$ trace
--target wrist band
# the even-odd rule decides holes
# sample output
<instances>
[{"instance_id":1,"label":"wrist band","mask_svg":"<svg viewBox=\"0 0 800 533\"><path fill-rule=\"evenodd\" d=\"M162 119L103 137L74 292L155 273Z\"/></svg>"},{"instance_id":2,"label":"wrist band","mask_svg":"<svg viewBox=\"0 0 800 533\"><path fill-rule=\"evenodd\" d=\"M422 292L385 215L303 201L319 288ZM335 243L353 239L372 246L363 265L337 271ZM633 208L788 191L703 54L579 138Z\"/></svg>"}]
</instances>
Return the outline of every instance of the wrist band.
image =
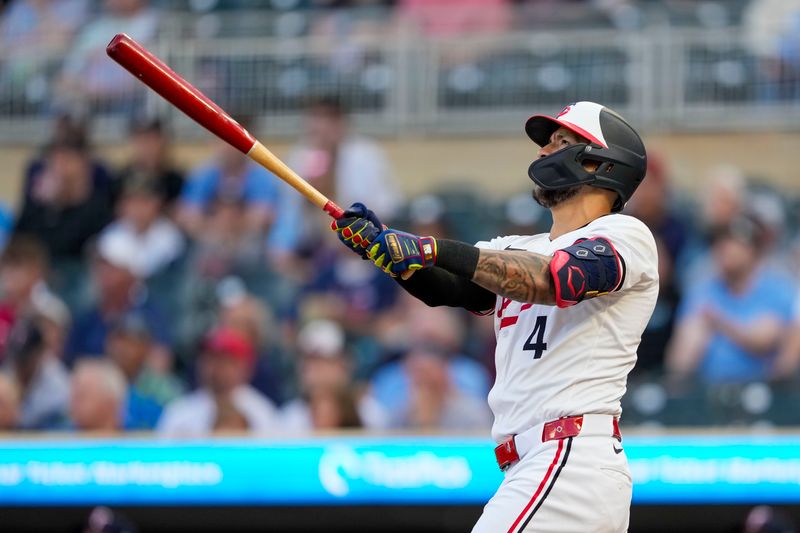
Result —
<instances>
[{"instance_id":1,"label":"wrist band","mask_svg":"<svg viewBox=\"0 0 800 533\"><path fill-rule=\"evenodd\" d=\"M480 252L478 248L472 245L458 241L446 239L437 239L438 254L435 265L457 275L471 280L476 270Z\"/></svg>"}]
</instances>

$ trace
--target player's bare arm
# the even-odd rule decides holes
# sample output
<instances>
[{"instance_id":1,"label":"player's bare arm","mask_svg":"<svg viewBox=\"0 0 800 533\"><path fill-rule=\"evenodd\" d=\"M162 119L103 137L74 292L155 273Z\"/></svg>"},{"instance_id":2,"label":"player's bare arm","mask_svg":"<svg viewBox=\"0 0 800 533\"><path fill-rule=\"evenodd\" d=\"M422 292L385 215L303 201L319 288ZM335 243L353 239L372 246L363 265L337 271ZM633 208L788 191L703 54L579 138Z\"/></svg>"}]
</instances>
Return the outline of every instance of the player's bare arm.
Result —
<instances>
[{"instance_id":1,"label":"player's bare arm","mask_svg":"<svg viewBox=\"0 0 800 533\"><path fill-rule=\"evenodd\" d=\"M472 280L476 284L500 296L516 301L527 303L554 305L556 301L553 281L550 271L551 257L525 251L509 250L500 251L483 249L479 253L479 257Z\"/></svg>"}]
</instances>

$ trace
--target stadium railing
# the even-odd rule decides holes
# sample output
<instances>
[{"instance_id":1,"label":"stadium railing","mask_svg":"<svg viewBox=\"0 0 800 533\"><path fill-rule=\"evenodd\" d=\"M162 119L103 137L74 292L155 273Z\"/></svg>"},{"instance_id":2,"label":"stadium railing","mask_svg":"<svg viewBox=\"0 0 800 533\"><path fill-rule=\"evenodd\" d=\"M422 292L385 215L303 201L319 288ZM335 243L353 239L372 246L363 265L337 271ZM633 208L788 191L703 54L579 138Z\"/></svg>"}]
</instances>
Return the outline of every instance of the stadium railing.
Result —
<instances>
[{"instance_id":1,"label":"stadium railing","mask_svg":"<svg viewBox=\"0 0 800 533\"><path fill-rule=\"evenodd\" d=\"M182 31L164 32L151 49L232 113L256 118L264 134L286 137L298 133L304 103L312 95L337 94L352 111L362 130L377 134L483 134L519 132L521 118L533 112L552 112L567 102L584 99L600 101L620 111L647 131L664 131L796 128L800 122L800 68L778 57L762 57L737 29L674 29L667 27L627 32L615 29L514 32L481 36L436 38L400 31L335 40L308 36L287 38L259 37L180 38ZM39 72L18 80L3 73L8 59L0 49L0 142L40 142L50 117L65 108L93 116L97 137L110 141L120 139L126 130L121 126L134 111L166 114L179 137L190 139L199 131L159 98L141 88L108 94L106 98L64 103L57 84L60 57L45 61Z\"/></svg>"}]
</instances>

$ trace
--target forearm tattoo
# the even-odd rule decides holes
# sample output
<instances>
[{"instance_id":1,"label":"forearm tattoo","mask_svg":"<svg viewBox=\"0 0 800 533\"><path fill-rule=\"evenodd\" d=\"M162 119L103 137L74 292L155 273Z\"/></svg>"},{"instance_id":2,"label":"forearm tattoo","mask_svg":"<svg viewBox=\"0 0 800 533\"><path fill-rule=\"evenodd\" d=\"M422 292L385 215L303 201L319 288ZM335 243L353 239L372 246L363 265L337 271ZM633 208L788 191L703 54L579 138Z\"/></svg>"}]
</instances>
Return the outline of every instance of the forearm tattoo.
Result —
<instances>
[{"instance_id":1,"label":"forearm tattoo","mask_svg":"<svg viewBox=\"0 0 800 533\"><path fill-rule=\"evenodd\" d=\"M500 251L481 249L476 269L472 281L482 287L498 295L518 302L555 305L555 292L549 268L551 257L540 255L532 252L511 250Z\"/></svg>"}]
</instances>

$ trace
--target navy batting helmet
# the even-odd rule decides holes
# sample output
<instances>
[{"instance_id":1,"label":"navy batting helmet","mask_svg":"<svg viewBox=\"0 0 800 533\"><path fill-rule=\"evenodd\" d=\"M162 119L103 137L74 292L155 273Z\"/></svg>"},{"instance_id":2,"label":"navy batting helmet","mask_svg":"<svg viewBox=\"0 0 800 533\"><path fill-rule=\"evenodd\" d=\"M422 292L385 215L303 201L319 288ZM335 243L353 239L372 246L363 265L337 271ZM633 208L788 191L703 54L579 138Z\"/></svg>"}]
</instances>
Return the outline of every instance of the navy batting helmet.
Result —
<instances>
[{"instance_id":1,"label":"navy batting helmet","mask_svg":"<svg viewBox=\"0 0 800 533\"><path fill-rule=\"evenodd\" d=\"M597 103L583 101L568 105L555 117L536 115L528 119L525 128L529 137L540 146L547 145L552 134L561 126L587 139L591 144L575 144L533 162L528 169L529 178L545 190L558 190L584 184L615 191L619 196L611 211L619 213L646 175L646 151L640 136L621 116L612 110ZM582 164L587 161L597 162L598 166L594 172L587 171Z\"/></svg>"}]
</instances>

